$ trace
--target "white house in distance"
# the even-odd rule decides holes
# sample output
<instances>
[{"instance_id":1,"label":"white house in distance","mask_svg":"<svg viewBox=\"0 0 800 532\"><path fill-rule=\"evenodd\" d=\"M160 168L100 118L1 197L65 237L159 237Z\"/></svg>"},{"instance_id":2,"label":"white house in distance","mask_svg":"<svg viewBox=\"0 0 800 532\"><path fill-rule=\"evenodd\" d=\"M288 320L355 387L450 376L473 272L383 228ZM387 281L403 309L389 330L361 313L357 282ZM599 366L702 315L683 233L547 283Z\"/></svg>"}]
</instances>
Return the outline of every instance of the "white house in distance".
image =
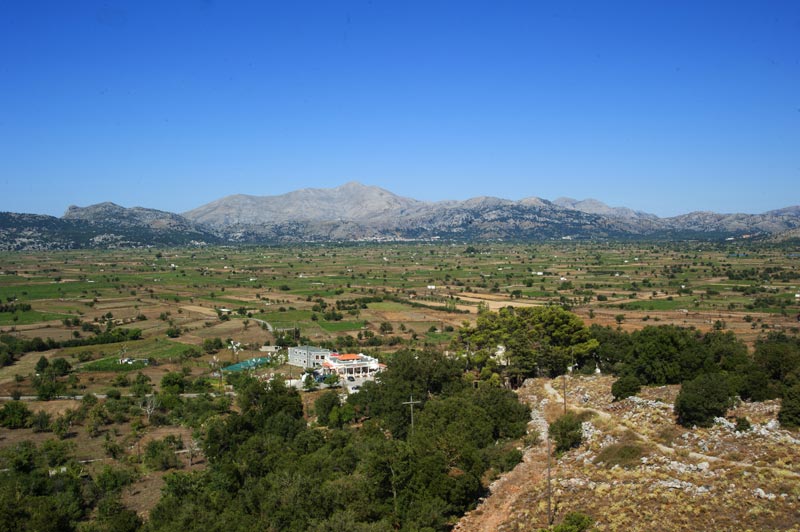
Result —
<instances>
[{"instance_id":1,"label":"white house in distance","mask_svg":"<svg viewBox=\"0 0 800 532\"><path fill-rule=\"evenodd\" d=\"M280 352L281 347L276 345L264 345L259 348L259 352L263 352L274 355Z\"/></svg>"},{"instance_id":2,"label":"white house in distance","mask_svg":"<svg viewBox=\"0 0 800 532\"><path fill-rule=\"evenodd\" d=\"M332 353L322 364L322 370L324 375L336 374L341 377L372 378L377 373L383 370L386 367L375 358L362 354L344 354Z\"/></svg>"},{"instance_id":3,"label":"white house in distance","mask_svg":"<svg viewBox=\"0 0 800 532\"><path fill-rule=\"evenodd\" d=\"M332 354L332 351L320 347L308 346L298 346L288 348L288 364L305 368L316 368L321 367L323 362Z\"/></svg>"}]
</instances>

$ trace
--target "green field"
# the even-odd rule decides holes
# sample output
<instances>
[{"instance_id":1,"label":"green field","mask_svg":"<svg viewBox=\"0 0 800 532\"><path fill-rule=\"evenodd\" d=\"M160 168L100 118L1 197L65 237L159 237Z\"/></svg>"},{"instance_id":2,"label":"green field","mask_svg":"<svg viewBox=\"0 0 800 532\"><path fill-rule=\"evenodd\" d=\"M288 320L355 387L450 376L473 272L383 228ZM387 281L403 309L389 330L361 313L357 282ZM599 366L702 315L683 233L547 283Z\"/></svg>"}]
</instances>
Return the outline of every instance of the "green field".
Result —
<instances>
[{"instance_id":1,"label":"green field","mask_svg":"<svg viewBox=\"0 0 800 532\"><path fill-rule=\"evenodd\" d=\"M323 330L330 332L338 332L358 330L362 329L364 326L364 321L319 321L318 324Z\"/></svg>"},{"instance_id":2,"label":"green field","mask_svg":"<svg viewBox=\"0 0 800 532\"><path fill-rule=\"evenodd\" d=\"M692 299L675 299L671 300L662 299L658 300L636 301L622 304L626 310L674 310L693 306L692 303Z\"/></svg>"},{"instance_id":3,"label":"green field","mask_svg":"<svg viewBox=\"0 0 800 532\"><path fill-rule=\"evenodd\" d=\"M73 317L66 314L60 314L31 310L31 311L8 313L4 312L0 314L0 326L11 325L24 325L48 321L61 320L68 317Z\"/></svg>"},{"instance_id":4,"label":"green field","mask_svg":"<svg viewBox=\"0 0 800 532\"><path fill-rule=\"evenodd\" d=\"M372 310L397 312L400 311L408 310L409 306L402 303L391 301L384 301L380 302L368 303L368 308Z\"/></svg>"},{"instance_id":5,"label":"green field","mask_svg":"<svg viewBox=\"0 0 800 532\"><path fill-rule=\"evenodd\" d=\"M142 359L152 358L158 360L172 359L177 360L187 351L191 350L191 346L159 337L122 343L75 347L63 349L63 355L70 357L77 357L82 353L104 356L113 353L116 360L124 356L129 358Z\"/></svg>"}]
</instances>

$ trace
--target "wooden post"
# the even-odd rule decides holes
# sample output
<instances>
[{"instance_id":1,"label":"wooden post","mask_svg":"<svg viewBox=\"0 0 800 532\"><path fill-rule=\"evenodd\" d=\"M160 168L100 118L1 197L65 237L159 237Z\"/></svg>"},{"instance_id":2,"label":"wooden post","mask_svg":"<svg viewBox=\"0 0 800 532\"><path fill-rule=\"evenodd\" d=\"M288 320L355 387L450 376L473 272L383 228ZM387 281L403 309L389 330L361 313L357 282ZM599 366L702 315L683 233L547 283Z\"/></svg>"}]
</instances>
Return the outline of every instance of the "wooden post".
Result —
<instances>
[{"instance_id":1,"label":"wooden post","mask_svg":"<svg viewBox=\"0 0 800 532\"><path fill-rule=\"evenodd\" d=\"M419 401L414 401L413 398L413 394L410 395L410 401L401 403L405 405L410 405L411 411L411 432L413 435L414 425L414 418L413 414L414 410L414 404L418 404L421 402Z\"/></svg>"},{"instance_id":2,"label":"wooden post","mask_svg":"<svg viewBox=\"0 0 800 532\"><path fill-rule=\"evenodd\" d=\"M547 509L547 526L549 527L553 522L552 515L551 500L552 496L551 487L551 451L549 434L548 433L547 442Z\"/></svg>"}]
</instances>

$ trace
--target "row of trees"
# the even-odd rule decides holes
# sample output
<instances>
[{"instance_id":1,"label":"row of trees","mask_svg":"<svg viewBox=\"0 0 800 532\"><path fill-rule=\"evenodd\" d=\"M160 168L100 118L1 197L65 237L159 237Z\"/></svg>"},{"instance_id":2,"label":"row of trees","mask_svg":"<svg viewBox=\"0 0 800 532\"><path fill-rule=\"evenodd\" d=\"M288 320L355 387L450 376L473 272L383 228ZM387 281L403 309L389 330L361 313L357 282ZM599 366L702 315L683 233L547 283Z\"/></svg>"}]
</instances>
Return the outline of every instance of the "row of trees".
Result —
<instances>
[{"instance_id":1,"label":"row of trees","mask_svg":"<svg viewBox=\"0 0 800 532\"><path fill-rule=\"evenodd\" d=\"M31 305L24 303L12 303L4 304L0 303L0 313L6 313L25 312L31 310Z\"/></svg>"}]
</instances>

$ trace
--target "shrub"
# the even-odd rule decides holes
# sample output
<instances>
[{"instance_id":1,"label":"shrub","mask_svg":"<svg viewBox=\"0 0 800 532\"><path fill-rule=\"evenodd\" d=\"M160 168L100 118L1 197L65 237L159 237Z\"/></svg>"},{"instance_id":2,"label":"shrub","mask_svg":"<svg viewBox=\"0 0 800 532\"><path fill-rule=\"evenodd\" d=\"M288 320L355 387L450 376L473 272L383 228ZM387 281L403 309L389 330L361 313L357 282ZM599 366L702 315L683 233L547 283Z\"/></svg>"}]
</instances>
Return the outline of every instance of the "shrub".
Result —
<instances>
[{"instance_id":1,"label":"shrub","mask_svg":"<svg viewBox=\"0 0 800 532\"><path fill-rule=\"evenodd\" d=\"M558 525L554 526L549 529L540 529L540 532L583 532L589 529L593 523L593 519L588 515L578 512L570 512L565 516L563 521Z\"/></svg>"},{"instance_id":2,"label":"shrub","mask_svg":"<svg viewBox=\"0 0 800 532\"><path fill-rule=\"evenodd\" d=\"M750 421L745 417L736 417L736 423L735 428L736 432L745 432L750 431L752 427Z\"/></svg>"},{"instance_id":3,"label":"shrub","mask_svg":"<svg viewBox=\"0 0 800 532\"><path fill-rule=\"evenodd\" d=\"M107 391L106 396L108 399L112 399L119 400L121 397L121 392L117 389L111 389Z\"/></svg>"},{"instance_id":4,"label":"shrub","mask_svg":"<svg viewBox=\"0 0 800 532\"><path fill-rule=\"evenodd\" d=\"M556 442L556 452L564 452L581 444L582 438L581 421L573 412L569 412L561 416L549 425L549 431L550 437Z\"/></svg>"},{"instance_id":5,"label":"shrub","mask_svg":"<svg viewBox=\"0 0 800 532\"><path fill-rule=\"evenodd\" d=\"M624 468L630 468L639 464L643 451L641 447L637 445L631 444L616 443L607 446L599 453L595 460L597 464L602 463L609 469L617 465Z\"/></svg>"},{"instance_id":6,"label":"shrub","mask_svg":"<svg viewBox=\"0 0 800 532\"><path fill-rule=\"evenodd\" d=\"M91 530L112 530L116 532L135 532L141 529L143 523L141 518L137 515L135 511L129 509L122 505L117 497L104 497L98 504L97 520L101 527L97 528L91 528Z\"/></svg>"},{"instance_id":7,"label":"shrub","mask_svg":"<svg viewBox=\"0 0 800 532\"><path fill-rule=\"evenodd\" d=\"M509 471L522 461L523 456L523 452L515 448L505 449L495 446L488 449L486 453L490 464L493 468L501 472Z\"/></svg>"},{"instance_id":8,"label":"shrub","mask_svg":"<svg viewBox=\"0 0 800 532\"><path fill-rule=\"evenodd\" d=\"M637 377L633 375L624 375L614 382L611 388L612 395L614 396L614 401L618 401L638 394L641 390L641 384Z\"/></svg>"},{"instance_id":9,"label":"shrub","mask_svg":"<svg viewBox=\"0 0 800 532\"><path fill-rule=\"evenodd\" d=\"M186 385L187 384L182 374L178 372L171 372L163 375L161 382L161 390L167 393L177 394L184 393Z\"/></svg>"},{"instance_id":10,"label":"shrub","mask_svg":"<svg viewBox=\"0 0 800 532\"><path fill-rule=\"evenodd\" d=\"M724 375L715 373L701 375L694 379L683 383L675 402L675 409L678 423L686 427L690 427L694 425L706 427L711 425L715 417L722 417L733 404L733 400L728 380Z\"/></svg>"},{"instance_id":11,"label":"shrub","mask_svg":"<svg viewBox=\"0 0 800 532\"><path fill-rule=\"evenodd\" d=\"M0 426L1 426L11 429L17 429L29 426L32 413L25 404L19 401L13 401L6 403L0 411Z\"/></svg>"},{"instance_id":12,"label":"shrub","mask_svg":"<svg viewBox=\"0 0 800 532\"><path fill-rule=\"evenodd\" d=\"M64 376L68 374L72 369L72 368L68 361L63 358L59 357L54 359L50 364L56 376Z\"/></svg>"},{"instance_id":13,"label":"shrub","mask_svg":"<svg viewBox=\"0 0 800 532\"><path fill-rule=\"evenodd\" d=\"M31 419L31 426L34 432L46 432L51 430L51 424L52 420L50 414L42 410L40 410L33 415Z\"/></svg>"},{"instance_id":14,"label":"shrub","mask_svg":"<svg viewBox=\"0 0 800 532\"><path fill-rule=\"evenodd\" d=\"M165 470L179 467L180 463L175 453L183 445L173 437L168 436L162 440L153 440L148 443L145 449L144 458L145 465L155 470Z\"/></svg>"},{"instance_id":15,"label":"shrub","mask_svg":"<svg viewBox=\"0 0 800 532\"><path fill-rule=\"evenodd\" d=\"M49 362L45 356L41 356L36 365L35 368L36 373L39 374L43 373L48 366L49 366Z\"/></svg>"},{"instance_id":16,"label":"shrub","mask_svg":"<svg viewBox=\"0 0 800 532\"><path fill-rule=\"evenodd\" d=\"M136 478L136 474L133 470L113 467L105 465L99 474L95 475L95 482L103 494L114 493L118 493L124 487L134 482Z\"/></svg>"},{"instance_id":17,"label":"shrub","mask_svg":"<svg viewBox=\"0 0 800 532\"><path fill-rule=\"evenodd\" d=\"M213 338L208 338L204 340L202 345L203 349L206 353L211 354L216 353L224 347L223 343L221 339L217 337Z\"/></svg>"},{"instance_id":18,"label":"shrub","mask_svg":"<svg viewBox=\"0 0 800 532\"><path fill-rule=\"evenodd\" d=\"M779 422L785 427L795 428L800 426L800 384L797 384L787 389L783 396L781 404L781 408L778 415Z\"/></svg>"}]
</instances>

